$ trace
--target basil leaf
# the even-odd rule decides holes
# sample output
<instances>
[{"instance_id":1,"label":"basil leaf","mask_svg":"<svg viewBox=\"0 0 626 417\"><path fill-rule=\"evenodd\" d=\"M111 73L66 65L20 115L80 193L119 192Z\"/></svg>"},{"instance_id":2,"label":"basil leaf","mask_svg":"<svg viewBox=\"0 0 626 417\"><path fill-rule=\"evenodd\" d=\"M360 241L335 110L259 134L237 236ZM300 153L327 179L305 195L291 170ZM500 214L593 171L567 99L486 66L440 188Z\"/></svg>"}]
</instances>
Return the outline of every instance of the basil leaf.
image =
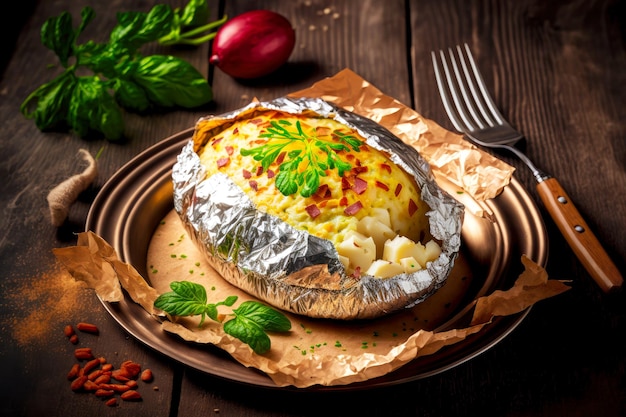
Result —
<instances>
[{"instance_id":1,"label":"basil leaf","mask_svg":"<svg viewBox=\"0 0 626 417\"><path fill-rule=\"evenodd\" d=\"M173 292L169 292L160 295L154 302L154 306L174 316L189 316L203 314L207 311L206 305L193 300L187 299Z\"/></svg>"},{"instance_id":2,"label":"basil leaf","mask_svg":"<svg viewBox=\"0 0 626 417\"><path fill-rule=\"evenodd\" d=\"M285 332L291 330L291 322L284 314L270 307L258 302L252 301L246 301L233 311L238 317L244 317L248 320L252 321L266 331Z\"/></svg>"},{"instance_id":3,"label":"basil leaf","mask_svg":"<svg viewBox=\"0 0 626 417\"><path fill-rule=\"evenodd\" d=\"M26 98L20 107L21 113L28 118L34 118L37 127L42 131L55 128L65 124L70 102L76 83L76 78L73 72L67 71L51 81L40 86Z\"/></svg>"},{"instance_id":4,"label":"basil leaf","mask_svg":"<svg viewBox=\"0 0 626 417\"><path fill-rule=\"evenodd\" d=\"M147 110L150 106L150 102L144 90L138 85L132 81L123 79L116 79L115 98L121 106L129 110L140 112Z\"/></svg>"},{"instance_id":5,"label":"basil leaf","mask_svg":"<svg viewBox=\"0 0 626 417\"><path fill-rule=\"evenodd\" d=\"M146 43L157 40L169 32L175 14L169 5L160 4L153 7L148 13L140 12L121 12L117 14L118 24L111 32L110 39L110 43L120 45L127 49L131 52L135 52L139 47Z\"/></svg>"},{"instance_id":6,"label":"basil leaf","mask_svg":"<svg viewBox=\"0 0 626 417\"><path fill-rule=\"evenodd\" d=\"M245 317L237 315L235 318L224 323L224 331L228 334L236 338L249 345L255 353L260 354L266 353L271 348L271 342L268 336L261 327L253 321Z\"/></svg>"},{"instance_id":7,"label":"basil leaf","mask_svg":"<svg viewBox=\"0 0 626 417\"><path fill-rule=\"evenodd\" d=\"M216 305L214 304L209 304L205 306L205 312L211 319L215 321L219 321L218 318L218 310ZM202 319L200 324L202 324Z\"/></svg>"},{"instance_id":8,"label":"basil leaf","mask_svg":"<svg viewBox=\"0 0 626 417\"><path fill-rule=\"evenodd\" d=\"M58 56L60 61L64 67L68 67L68 58L74 55L75 42L80 33L82 33L88 24L92 21L95 16L94 10L89 7L84 7L81 11L81 22L78 28L74 30L72 24L72 18L69 12L62 12L59 16L50 18L42 25L41 32L41 40L42 44L52 50Z\"/></svg>"},{"instance_id":9,"label":"basil leaf","mask_svg":"<svg viewBox=\"0 0 626 417\"><path fill-rule=\"evenodd\" d=\"M75 36L74 41L77 39L80 34L84 31L87 26L95 17L95 12L92 8L87 6L88 7L84 7L81 11L81 22L79 26L75 32Z\"/></svg>"},{"instance_id":10,"label":"basil leaf","mask_svg":"<svg viewBox=\"0 0 626 417\"><path fill-rule=\"evenodd\" d=\"M58 57L64 67L68 67L68 59L72 54L72 48L75 38L75 33L72 24L72 18L71 14L67 12L63 12L57 17L53 17L46 20L41 29L41 40L42 44L53 51Z\"/></svg>"},{"instance_id":11,"label":"basil leaf","mask_svg":"<svg viewBox=\"0 0 626 417\"><path fill-rule=\"evenodd\" d=\"M187 27L194 27L205 24L209 19L210 13L207 0L190 0L187 4L183 10L182 16L180 18L180 25Z\"/></svg>"},{"instance_id":12,"label":"basil leaf","mask_svg":"<svg viewBox=\"0 0 626 417\"><path fill-rule=\"evenodd\" d=\"M93 73L99 73L109 78L113 78L111 75L115 73L115 67L119 58L110 52L110 46L107 44L97 43L91 40L75 47L75 51L77 58L77 65L87 67L92 70Z\"/></svg>"},{"instance_id":13,"label":"basil leaf","mask_svg":"<svg viewBox=\"0 0 626 417\"><path fill-rule=\"evenodd\" d=\"M133 81L143 88L151 102L159 106L166 107L178 106L192 108L205 104L212 99L212 91L207 82L197 70L188 62L172 56L153 55L141 59L135 73L132 76Z\"/></svg>"},{"instance_id":14,"label":"basil leaf","mask_svg":"<svg viewBox=\"0 0 626 417\"><path fill-rule=\"evenodd\" d=\"M206 304L207 302L207 296L205 288L202 285L188 281L174 281L170 283L170 288L177 294L187 299L195 301L199 303Z\"/></svg>"},{"instance_id":15,"label":"basil leaf","mask_svg":"<svg viewBox=\"0 0 626 417\"><path fill-rule=\"evenodd\" d=\"M186 281L180 282L174 282L170 283L170 288L174 291L162 294L154 301L154 306L172 315L181 316L186 316L202 314L208 312L206 307L206 292L203 286Z\"/></svg>"},{"instance_id":16,"label":"basil leaf","mask_svg":"<svg viewBox=\"0 0 626 417\"><path fill-rule=\"evenodd\" d=\"M120 138L123 133L123 121L120 109L106 87L105 82L101 81L96 75L92 77L81 77L77 78L77 82L72 94L67 119L70 126L79 136L84 137L91 131L95 131L103 133L106 138L110 140L115 140Z\"/></svg>"},{"instance_id":17,"label":"basil leaf","mask_svg":"<svg viewBox=\"0 0 626 417\"><path fill-rule=\"evenodd\" d=\"M230 307L234 305L238 298L238 296L228 296L224 301L219 304L224 305Z\"/></svg>"}]
</instances>

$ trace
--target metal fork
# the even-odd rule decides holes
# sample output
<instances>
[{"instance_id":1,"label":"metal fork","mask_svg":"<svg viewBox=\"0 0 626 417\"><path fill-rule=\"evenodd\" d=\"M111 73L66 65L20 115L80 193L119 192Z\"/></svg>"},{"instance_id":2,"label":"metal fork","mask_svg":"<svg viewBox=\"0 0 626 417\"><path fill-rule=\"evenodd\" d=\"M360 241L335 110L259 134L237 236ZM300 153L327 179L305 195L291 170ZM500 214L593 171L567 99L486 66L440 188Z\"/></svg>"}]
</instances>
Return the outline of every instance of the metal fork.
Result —
<instances>
[{"instance_id":1,"label":"metal fork","mask_svg":"<svg viewBox=\"0 0 626 417\"><path fill-rule=\"evenodd\" d=\"M513 128L501 114L490 96L468 45L464 43L464 48L456 46L456 54L451 47L447 52L431 53L437 84L445 109L454 127L473 142L484 147L508 150L513 153L527 165L537 182L537 190L546 208L578 258L601 288L607 292L622 286L623 278L558 181L554 178L538 169L526 155L513 146L525 136Z\"/></svg>"}]
</instances>

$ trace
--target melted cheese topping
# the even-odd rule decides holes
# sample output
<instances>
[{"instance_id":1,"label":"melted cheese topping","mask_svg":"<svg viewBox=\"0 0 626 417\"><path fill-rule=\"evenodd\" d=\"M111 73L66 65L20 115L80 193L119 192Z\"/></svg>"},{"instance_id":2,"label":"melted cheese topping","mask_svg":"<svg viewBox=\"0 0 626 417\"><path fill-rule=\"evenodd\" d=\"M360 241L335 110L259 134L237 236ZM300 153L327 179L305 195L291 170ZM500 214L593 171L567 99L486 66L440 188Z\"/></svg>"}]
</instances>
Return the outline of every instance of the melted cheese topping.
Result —
<instances>
[{"instance_id":1,"label":"melted cheese topping","mask_svg":"<svg viewBox=\"0 0 626 417\"><path fill-rule=\"evenodd\" d=\"M428 221L425 214L429 208L421 201L419 190L413 178L389 159L388 155L367 145L364 138L356 131L332 119L293 115L275 111L266 111L247 119L238 121L204 142L204 146L197 150L208 176L219 172L227 174L249 197L257 206L258 210L274 215L296 228L333 242L336 246L357 229L358 221L365 217L380 217L381 211L388 213L390 227L396 234L407 237L417 243L428 229ZM337 169L325 169L325 176L320 177L320 185L316 193L305 198L298 192L284 196L276 187L276 179L281 165L290 160L289 151L303 150L308 145L298 141L288 144L266 171L251 155L245 156L240 152L266 145L274 139L261 136L267 134L273 120L292 129L298 121L307 137L339 143L341 135L350 135L362 141L357 151L343 150L335 153L341 160L350 164L351 168L340 177ZM317 149L315 154L319 161L326 161L328 155ZM307 171L307 163L300 163L299 172Z\"/></svg>"}]
</instances>

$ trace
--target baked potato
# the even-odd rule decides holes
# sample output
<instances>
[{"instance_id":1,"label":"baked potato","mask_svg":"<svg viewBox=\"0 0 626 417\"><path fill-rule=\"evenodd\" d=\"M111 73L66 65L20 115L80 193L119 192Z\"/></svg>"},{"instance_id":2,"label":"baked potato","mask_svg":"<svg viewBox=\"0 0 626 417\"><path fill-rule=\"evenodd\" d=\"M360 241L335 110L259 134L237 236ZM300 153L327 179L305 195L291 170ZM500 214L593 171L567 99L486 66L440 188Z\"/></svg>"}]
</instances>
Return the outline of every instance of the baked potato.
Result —
<instances>
[{"instance_id":1,"label":"baked potato","mask_svg":"<svg viewBox=\"0 0 626 417\"><path fill-rule=\"evenodd\" d=\"M174 205L190 234L214 267L227 281L275 307L312 317L343 319L372 318L419 303L441 286L452 268L460 246L463 207L434 184L427 165L412 148L372 121L338 108L320 99L280 99L270 102L254 103L233 113L199 119L192 140L185 146L173 168Z\"/></svg>"}]
</instances>

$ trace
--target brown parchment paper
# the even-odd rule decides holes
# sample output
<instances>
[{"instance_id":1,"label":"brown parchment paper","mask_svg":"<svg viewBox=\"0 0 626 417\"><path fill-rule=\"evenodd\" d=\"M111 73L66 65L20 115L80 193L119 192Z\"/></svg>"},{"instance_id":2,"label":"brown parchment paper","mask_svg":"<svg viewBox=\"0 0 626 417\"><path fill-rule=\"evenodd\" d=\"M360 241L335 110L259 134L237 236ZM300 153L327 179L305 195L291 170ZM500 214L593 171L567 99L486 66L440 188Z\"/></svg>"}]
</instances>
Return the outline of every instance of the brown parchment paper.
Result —
<instances>
[{"instance_id":1,"label":"brown parchment paper","mask_svg":"<svg viewBox=\"0 0 626 417\"><path fill-rule=\"evenodd\" d=\"M426 160L430 165L438 185L463 204L469 212L480 217L491 218L491 211L480 202L497 196L510 181L514 168L463 139L462 135L448 131L397 100L385 94L370 83L349 69L344 69L335 75L322 80L308 88L289 94L294 97L319 97L345 109L374 120L389 130L406 143L414 147Z\"/></svg>"},{"instance_id":2,"label":"brown parchment paper","mask_svg":"<svg viewBox=\"0 0 626 417\"><path fill-rule=\"evenodd\" d=\"M371 321L344 321L316 320L287 313L292 323L291 331L284 334L271 334L272 348L266 355L256 355L247 345L224 333L220 324L208 320L199 328L199 318L183 318L171 321L152 306L159 294L170 290L169 283L175 280L190 280L204 285L212 302L222 301L226 296L238 295L238 303L251 299L250 295L230 285L208 266L201 253L186 234L176 213L172 211L163 220L152 238L148 253L148 276L144 278L131 266L121 261L108 243L92 232L80 233L77 246L53 249L55 256L74 278L92 287L103 301L114 303L124 300L123 288L132 300L161 320L163 331L176 334L190 343L211 343L223 349L244 366L256 368L266 373L277 386L310 387L316 385L332 386L360 382L384 375L419 357L434 354L442 348L459 342L489 325L492 317L516 314L537 302L563 292L570 288L561 281L549 280L543 269L524 256L521 260L526 269L510 290L496 292L476 300L472 322L453 329L435 330L449 319L450 312L459 306L472 278L469 268L461 257L444 287L424 302L411 309ZM318 97L378 122L418 150L430 163L437 182L475 215L490 217L479 202L497 196L510 180L513 168L464 141L460 135L449 132L383 93L353 72L347 69L293 95L303 97Z\"/></svg>"}]
</instances>

